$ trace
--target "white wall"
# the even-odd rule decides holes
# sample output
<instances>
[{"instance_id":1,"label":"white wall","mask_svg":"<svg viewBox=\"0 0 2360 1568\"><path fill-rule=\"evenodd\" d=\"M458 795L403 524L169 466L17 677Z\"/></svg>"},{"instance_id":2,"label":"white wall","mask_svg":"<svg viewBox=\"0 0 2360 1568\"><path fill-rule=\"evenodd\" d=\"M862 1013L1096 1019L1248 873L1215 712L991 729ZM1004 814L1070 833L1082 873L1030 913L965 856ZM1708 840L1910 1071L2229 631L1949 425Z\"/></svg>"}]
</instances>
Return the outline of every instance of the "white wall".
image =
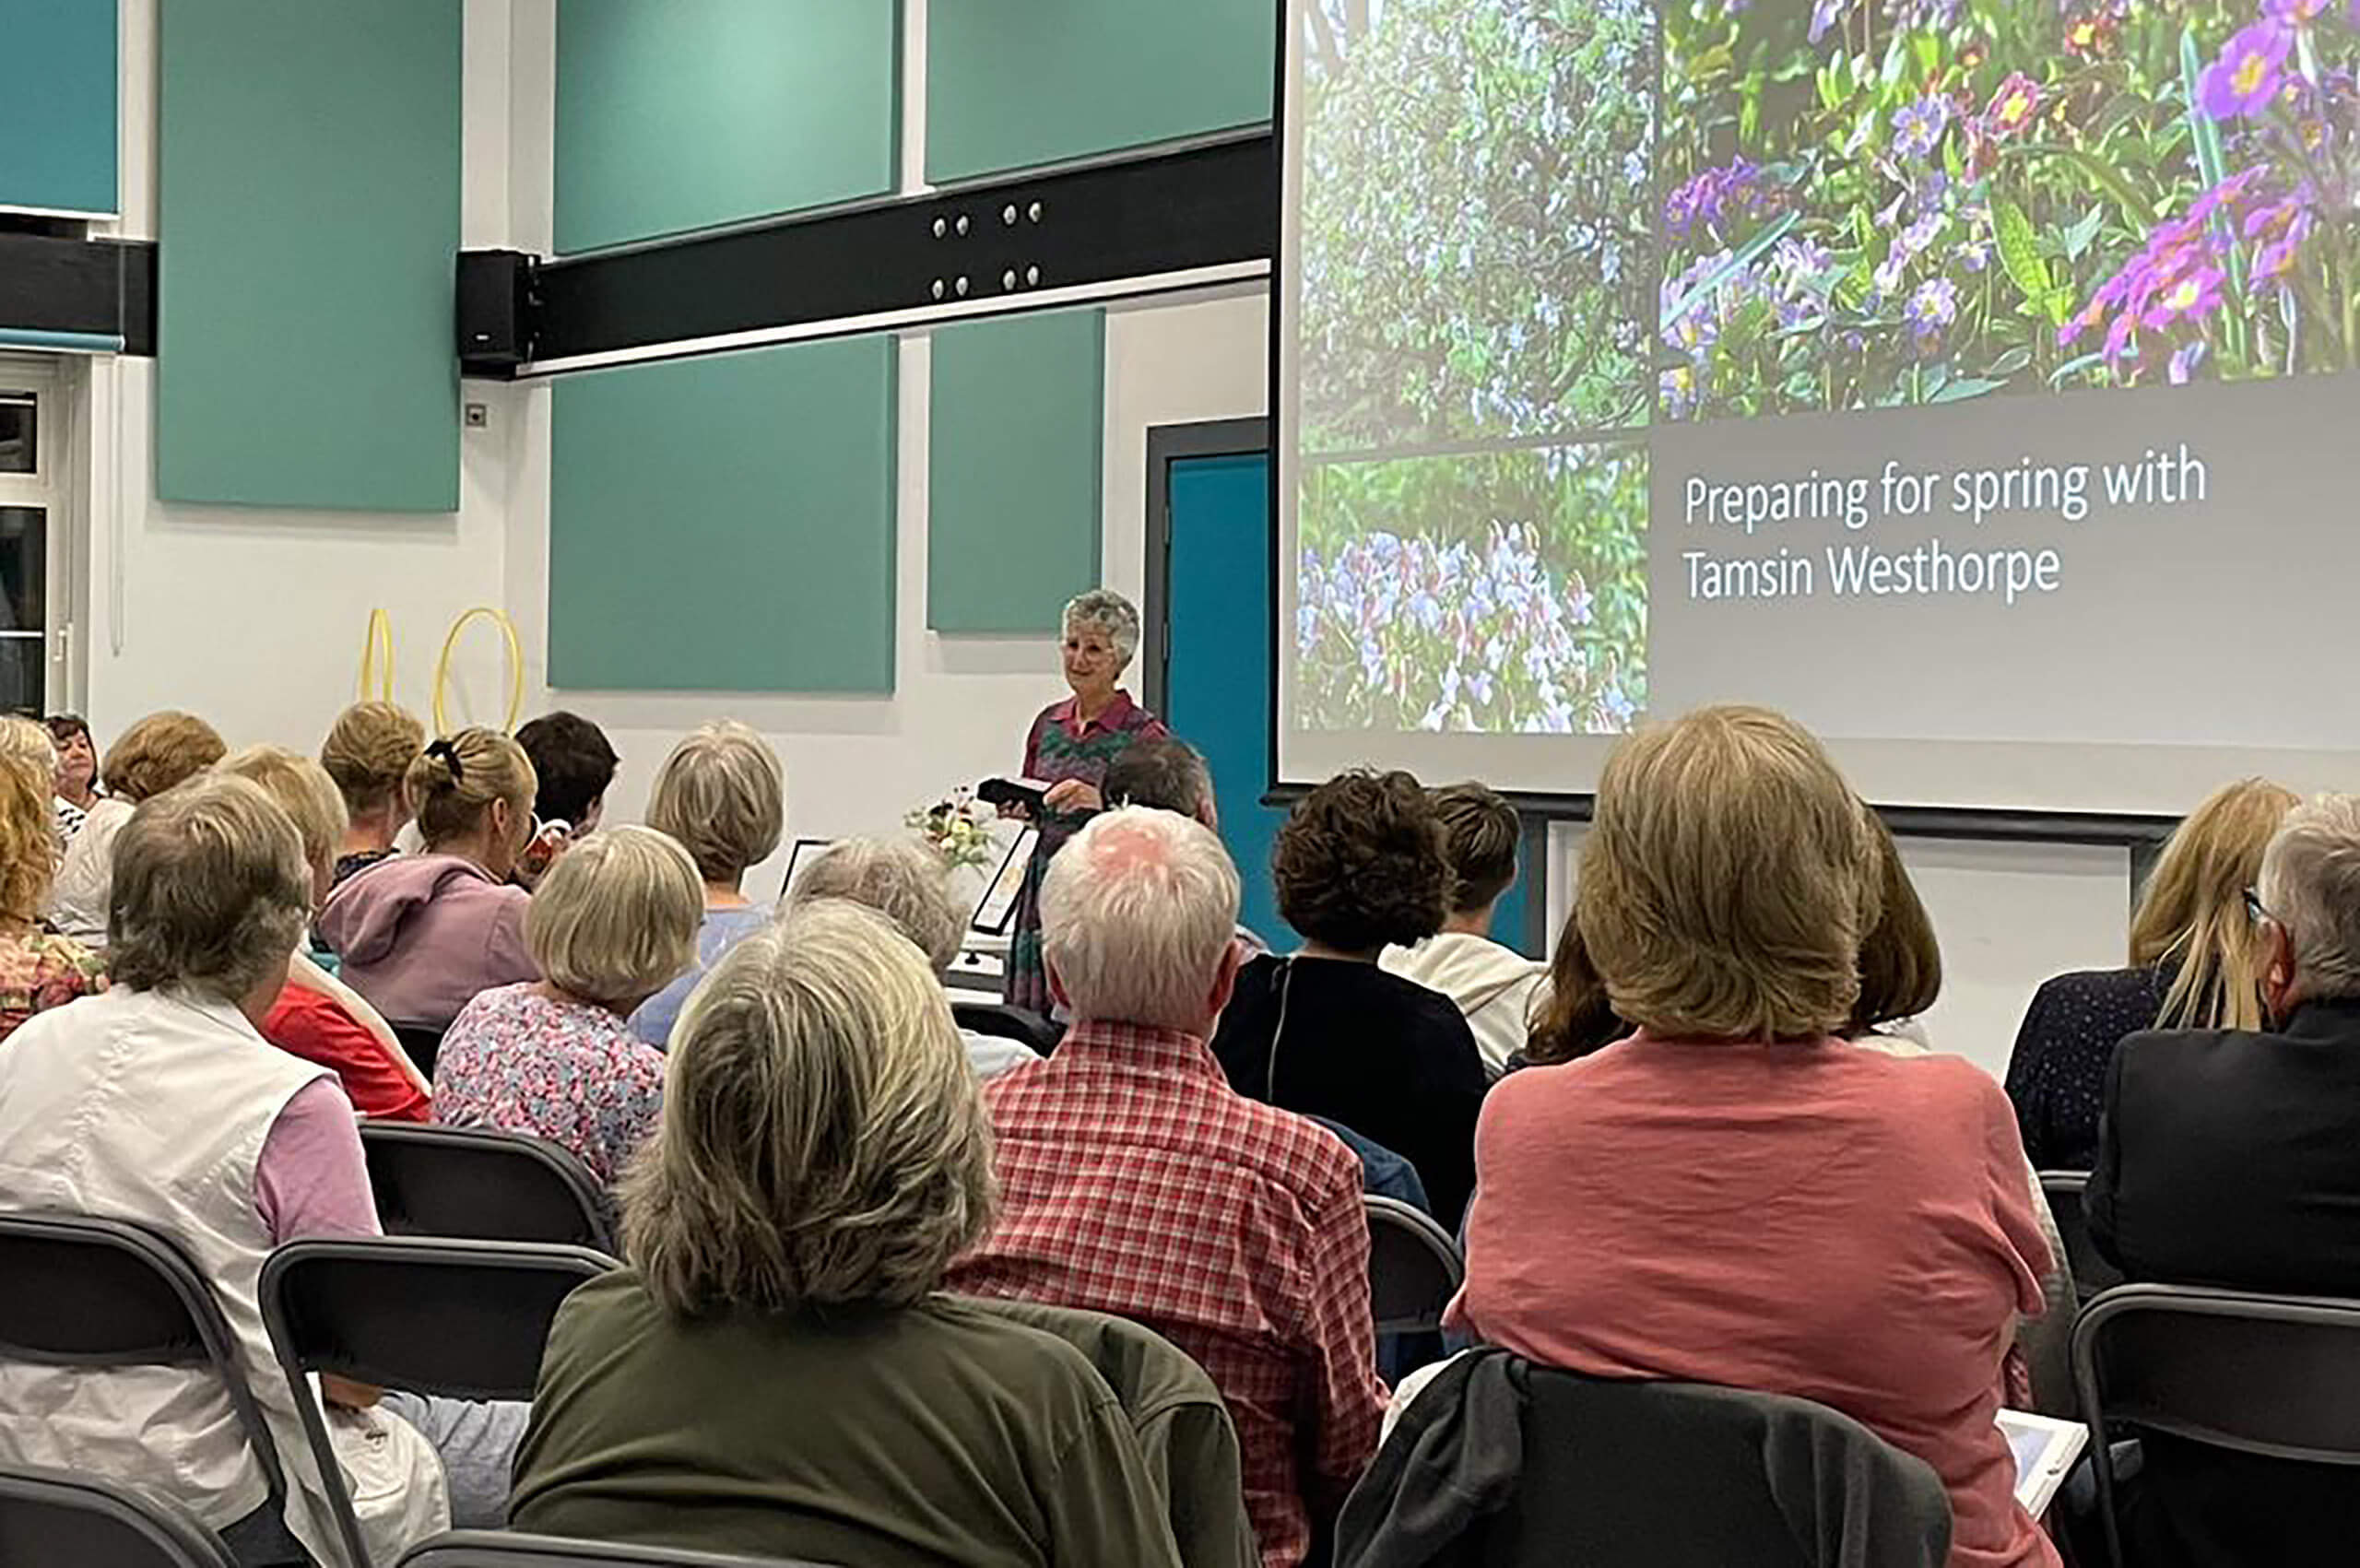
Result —
<instances>
[{"instance_id":1,"label":"white wall","mask_svg":"<svg viewBox=\"0 0 2360 1568\"><path fill-rule=\"evenodd\" d=\"M77 379L86 444L81 514L89 545L81 701L102 737L158 706L183 705L210 717L232 743L269 739L310 749L355 690L364 627L372 607L393 615L399 698L423 711L445 629L469 605L502 603L503 526L513 469L512 389L468 383L467 397L491 404L491 429L463 431L461 507L454 514L405 515L164 505L153 496L153 360L92 360ZM463 124L463 242L502 243L511 230L508 142L511 0L467 0ZM123 0L121 131L124 218L114 232L158 238L156 0ZM498 714L505 696L497 642L471 635L457 660L450 706L454 723Z\"/></svg>"},{"instance_id":2,"label":"white wall","mask_svg":"<svg viewBox=\"0 0 2360 1568\"><path fill-rule=\"evenodd\" d=\"M1918 839L1901 841L1903 860L1934 924L1944 960L1944 983L1936 1007L1920 1020L1933 1048L1965 1056L2002 1078L2019 1021L2038 983L2062 970L2112 966L2123 961L2129 919L2130 867L2127 850L2093 846ZM1550 833L1549 927L1552 943L1571 908L1582 824L1560 823Z\"/></svg>"}]
</instances>

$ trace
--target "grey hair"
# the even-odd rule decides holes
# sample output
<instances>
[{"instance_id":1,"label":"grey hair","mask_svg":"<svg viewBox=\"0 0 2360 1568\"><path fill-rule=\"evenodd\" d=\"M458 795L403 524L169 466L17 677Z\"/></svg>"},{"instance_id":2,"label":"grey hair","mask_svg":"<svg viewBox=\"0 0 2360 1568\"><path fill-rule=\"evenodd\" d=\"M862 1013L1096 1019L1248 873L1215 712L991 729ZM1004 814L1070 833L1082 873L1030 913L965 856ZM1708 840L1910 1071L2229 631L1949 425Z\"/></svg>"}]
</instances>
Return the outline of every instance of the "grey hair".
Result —
<instances>
[{"instance_id":1,"label":"grey hair","mask_svg":"<svg viewBox=\"0 0 2360 1568\"><path fill-rule=\"evenodd\" d=\"M876 913L837 900L803 903L731 949L693 992L671 1036L662 1124L633 1163L622 1187L624 1252L661 1306L678 1316L855 1307L907 1307L938 1288L952 1260L984 1234L997 1208L988 1122L944 992L914 948Z\"/></svg>"},{"instance_id":2,"label":"grey hair","mask_svg":"<svg viewBox=\"0 0 2360 1568\"><path fill-rule=\"evenodd\" d=\"M1187 743L1172 737L1135 739L1109 763L1101 784L1101 795L1108 806L1148 806L1203 819L1215 793L1210 771L1202 755Z\"/></svg>"},{"instance_id":3,"label":"grey hair","mask_svg":"<svg viewBox=\"0 0 2360 1568\"><path fill-rule=\"evenodd\" d=\"M748 869L774 853L784 830L785 772L777 753L757 731L741 722L724 719L701 727L683 738L665 760L655 782L645 814L648 825L668 833L688 850L707 883L734 886Z\"/></svg>"},{"instance_id":4,"label":"grey hair","mask_svg":"<svg viewBox=\"0 0 2360 1568\"><path fill-rule=\"evenodd\" d=\"M1150 808L1131 807L1100 814L1066 844L1050 863L1041 897L1044 960L1078 1020L1100 1020L1170 1028L1199 1028L1224 954L1234 938L1240 895L1239 876L1217 835L1189 818Z\"/></svg>"},{"instance_id":5,"label":"grey hair","mask_svg":"<svg viewBox=\"0 0 2360 1568\"><path fill-rule=\"evenodd\" d=\"M1060 625L1068 632L1079 627L1094 626L1105 631L1116 654L1127 666L1136 654L1141 635L1141 620L1136 607L1124 595L1103 587L1087 591L1069 600L1064 608Z\"/></svg>"},{"instance_id":6,"label":"grey hair","mask_svg":"<svg viewBox=\"0 0 2360 1568\"><path fill-rule=\"evenodd\" d=\"M869 908L883 915L924 952L938 976L946 973L960 953L966 919L949 891L947 868L939 856L917 843L900 840L853 838L834 843L797 878L788 902L792 908L816 900L840 899Z\"/></svg>"},{"instance_id":7,"label":"grey hair","mask_svg":"<svg viewBox=\"0 0 2360 1568\"><path fill-rule=\"evenodd\" d=\"M289 959L312 911L312 875L297 829L288 814L256 784L233 774L205 774L142 801L113 843L110 899L110 973L115 982L140 990L186 989L222 1001L239 1002Z\"/></svg>"},{"instance_id":8,"label":"grey hair","mask_svg":"<svg viewBox=\"0 0 2360 1568\"><path fill-rule=\"evenodd\" d=\"M2264 851L2257 891L2265 909L2288 933L2301 996L2329 999L2360 997L2360 795L2320 795L2291 810Z\"/></svg>"}]
</instances>

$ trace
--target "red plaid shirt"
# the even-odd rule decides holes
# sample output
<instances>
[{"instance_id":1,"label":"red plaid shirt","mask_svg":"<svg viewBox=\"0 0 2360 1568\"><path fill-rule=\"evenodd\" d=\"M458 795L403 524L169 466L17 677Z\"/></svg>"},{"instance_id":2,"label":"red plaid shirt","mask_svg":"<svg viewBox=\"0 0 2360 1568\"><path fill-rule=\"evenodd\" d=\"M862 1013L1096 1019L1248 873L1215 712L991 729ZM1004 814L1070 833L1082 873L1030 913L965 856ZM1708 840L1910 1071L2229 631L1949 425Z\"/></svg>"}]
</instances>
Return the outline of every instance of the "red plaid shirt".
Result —
<instances>
[{"instance_id":1,"label":"red plaid shirt","mask_svg":"<svg viewBox=\"0 0 2360 1568\"><path fill-rule=\"evenodd\" d=\"M1018 1067L986 1084L1004 1204L996 1231L952 1270L950 1289L1108 1312L1149 1326L1195 1358L1222 1392L1239 1433L1246 1504L1267 1568L1291 1568L1307 1554L1311 1509L1335 1510L1375 1453L1386 1391L1375 1371L1366 1222L1358 1160L1324 1127L1235 1094L1204 1042L1179 1032L1094 1021L1075 1026L1050 1058Z\"/></svg>"}]
</instances>

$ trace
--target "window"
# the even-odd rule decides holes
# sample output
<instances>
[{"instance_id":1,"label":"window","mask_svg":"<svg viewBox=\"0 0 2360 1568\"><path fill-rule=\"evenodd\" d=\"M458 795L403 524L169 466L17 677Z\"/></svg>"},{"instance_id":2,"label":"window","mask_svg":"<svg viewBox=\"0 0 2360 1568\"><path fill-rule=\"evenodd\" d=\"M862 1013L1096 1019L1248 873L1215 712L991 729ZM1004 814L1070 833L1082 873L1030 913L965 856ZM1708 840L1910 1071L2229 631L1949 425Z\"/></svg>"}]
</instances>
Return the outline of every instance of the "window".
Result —
<instances>
[{"instance_id":1,"label":"window","mask_svg":"<svg viewBox=\"0 0 2360 1568\"><path fill-rule=\"evenodd\" d=\"M51 360L0 358L0 711L39 715L68 702L67 553L63 547L67 517L65 420L61 381Z\"/></svg>"}]
</instances>

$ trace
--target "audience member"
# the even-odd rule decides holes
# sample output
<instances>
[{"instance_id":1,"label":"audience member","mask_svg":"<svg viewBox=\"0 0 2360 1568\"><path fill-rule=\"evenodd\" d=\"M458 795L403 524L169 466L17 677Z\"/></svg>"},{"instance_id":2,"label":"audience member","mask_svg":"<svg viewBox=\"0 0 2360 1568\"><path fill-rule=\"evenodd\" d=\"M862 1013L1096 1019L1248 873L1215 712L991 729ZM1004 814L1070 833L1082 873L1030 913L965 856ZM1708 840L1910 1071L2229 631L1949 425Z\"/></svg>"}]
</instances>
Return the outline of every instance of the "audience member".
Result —
<instances>
[{"instance_id":1,"label":"audience member","mask_svg":"<svg viewBox=\"0 0 2360 1568\"><path fill-rule=\"evenodd\" d=\"M2265 844L2298 797L2269 781L2250 777L2217 791L2187 818L2168 841L2139 899L2130 928L2130 968L2059 974L2038 988L2022 1022L2005 1079L2027 1150L2039 1169L2088 1171L2095 1158L2107 1064L2122 1037L2149 1028L2252 1030L2260 1021L2256 939L2242 897L2255 880Z\"/></svg>"},{"instance_id":2,"label":"audience member","mask_svg":"<svg viewBox=\"0 0 2360 1568\"><path fill-rule=\"evenodd\" d=\"M2014 1462L1995 1421L2016 1314L2040 1311L2039 1276L2048 1268L2012 1116L1997 1084L1959 1057L1901 1060L1833 1039L1857 1001L1858 949L1879 910L1876 871L1861 808L1814 738L1789 721L1757 708L1709 708L1622 740L1606 765L1580 859L1576 918L1617 1011L1641 1027L1636 1036L1567 1065L1524 1069L1502 1081L1483 1111L1465 1286L1450 1313L1453 1325L1534 1360L1595 1375L1679 1379L1802 1396L1841 1409L1934 1468L1952 1497L1955 1568L2054 1568L2058 1553L2013 1498Z\"/></svg>"},{"instance_id":3,"label":"audience member","mask_svg":"<svg viewBox=\"0 0 2360 1568\"><path fill-rule=\"evenodd\" d=\"M292 956L288 982L259 1027L264 1036L281 1050L332 1070L357 1111L365 1117L419 1122L431 1119L427 1083L387 1024L369 1004L310 958L302 943ZM295 825L311 876L313 909L330 890L346 825L344 796L322 764L276 746L255 746L227 757L216 771L246 778L262 788Z\"/></svg>"},{"instance_id":4,"label":"audience member","mask_svg":"<svg viewBox=\"0 0 2360 1568\"><path fill-rule=\"evenodd\" d=\"M989 1224L994 1203L988 1130L939 985L915 949L875 913L827 900L797 906L724 955L689 1002L671 1038L667 1116L623 1189L625 1269L582 1286L558 1312L516 1470L512 1515L516 1527L610 1542L899 1568L1035 1568L1044 1563L1174 1566L1178 1557L1124 1410L1087 1361L1065 1341L939 1293L947 1266Z\"/></svg>"},{"instance_id":5,"label":"audience member","mask_svg":"<svg viewBox=\"0 0 2360 1568\"><path fill-rule=\"evenodd\" d=\"M487 989L462 1011L442 1041L433 1081L439 1119L454 1125L487 1125L546 1138L575 1152L602 1182L613 1183L655 1123L662 1096L663 1055L630 1033L630 1014L692 962L703 894L694 864L678 843L651 828L622 826L596 832L561 856L530 903L525 932L532 958L546 979Z\"/></svg>"},{"instance_id":6,"label":"audience member","mask_svg":"<svg viewBox=\"0 0 2360 1568\"><path fill-rule=\"evenodd\" d=\"M1435 934L1442 925L1450 877L1438 822L1427 793L1408 773L1353 772L1331 779L1300 802L1277 837L1272 868L1280 914L1306 940L1297 955L1259 957L1245 965L1211 1045L1233 1087L1250 1098L1340 1124L1412 1163L1445 1228L1456 1229L1473 1184L1472 1135L1489 1077L1465 1019L1446 996L1377 967L1376 957L1388 945L1411 945Z\"/></svg>"},{"instance_id":7,"label":"audience member","mask_svg":"<svg viewBox=\"0 0 2360 1568\"><path fill-rule=\"evenodd\" d=\"M14 758L0 759L0 1042L33 1015L105 988L102 964L89 950L69 937L47 933L40 925L39 915L56 867L56 827L49 772Z\"/></svg>"},{"instance_id":8,"label":"audience member","mask_svg":"<svg viewBox=\"0 0 2360 1568\"><path fill-rule=\"evenodd\" d=\"M1513 807L1481 784L1467 783L1431 792L1451 871L1449 907L1439 932L1414 946L1388 948L1380 958L1381 967L1448 996L1464 1014L1491 1075L1503 1073L1509 1056L1525 1046L1531 1019L1545 993L1549 967L1490 938L1496 905L1517 878L1521 822Z\"/></svg>"},{"instance_id":9,"label":"audience member","mask_svg":"<svg viewBox=\"0 0 2360 1568\"><path fill-rule=\"evenodd\" d=\"M2101 1152L2085 1197L2093 1242L2131 1279L2299 1295L2360 1296L2360 796L2326 796L2293 808L2268 844L2253 900L2264 1029L2198 1028L2131 1034L2114 1054L2108 1075ZM2142 1436L2143 1467L2127 1501L2125 1551L2138 1564L2310 1563L2345 1560L2360 1532L2360 1487L2350 1469L2255 1457L2163 1434Z\"/></svg>"},{"instance_id":10,"label":"audience member","mask_svg":"<svg viewBox=\"0 0 2360 1568\"><path fill-rule=\"evenodd\" d=\"M1238 1431L1247 1506L1268 1568L1300 1563L1374 1453L1386 1395L1375 1374L1361 1167L1344 1145L1308 1120L1249 1101L1231 1089L1204 1041L1229 997L1239 962L1232 937L1239 897L1238 875L1211 831L1174 813L1133 807L1097 817L1051 863L1042 902L1051 990L1076 1020L1054 1055L1019 1067L986 1089L1005 1206L998 1224L952 1272L953 1289L1108 1312L1144 1323L1188 1352L1221 1386Z\"/></svg>"},{"instance_id":11,"label":"audience member","mask_svg":"<svg viewBox=\"0 0 2360 1568\"><path fill-rule=\"evenodd\" d=\"M334 867L332 886L398 853L395 840L412 817L406 782L425 744L424 727L415 715L389 701L356 702L338 714L323 745L319 760L340 791L348 820Z\"/></svg>"},{"instance_id":12,"label":"audience member","mask_svg":"<svg viewBox=\"0 0 2360 1568\"><path fill-rule=\"evenodd\" d=\"M50 899L49 918L59 933L97 948L109 943L108 914L113 841L140 802L162 793L221 760L227 746L208 724L185 713L167 710L142 717L123 733L107 754L103 769L106 795L87 809L84 824L67 845Z\"/></svg>"},{"instance_id":13,"label":"audience member","mask_svg":"<svg viewBox=\"0 0 2360 1568\"><path fill-rule=\"evenodd\" d=\"M783 765L772 747L750 726L726 720L702 726L676 745L657 774L646 811L646 823L679 842L694 859L704 884L704 914L691 967L632 1014L631 1030L643 1041L662 1049L688 994L723 952L772 918L771 907L748 901L741 888L746 872L775 852L784 830L785 784Z\"/></svg>"},{"instance_id":14,"label":"audience member","mask_svg":"<svg viewBox=\"0 0 2360 1568\"><path fill-rule=\"evenodd\" d=\"M1616 1013L1605 987L1589 961L1577 919L1565 920L1552 955L1548 984L1530 1027L1525 1047L1506 1064L1509 1072L1527 1066L1558 1065L1586 1056L1633 1033L1633 1028Z\"/></svg>"},{"instance_id":15,"label":"audience member","mask_svg":"<svg viewBox=\"0 0 2360 1568\"><path fill-rule=\"evenodd\" d=\"M799 876L789 901L793 905L829 898L847 901L879 912L926 955L938 979L947 976L961 949L966 917L950 894L947 869L938 855L912 842L860 838L837 842ZM967 1055L979 1079L990 1079L1018 1066L1039 1059L1035 1050L1021 1041L960 1028Z\"/></svg>"},{"instance_id":16,"label":"audience member","mask_svg":"<svg viewBox=\"0 0 2360 1568\"><path fill-rule=\"evenodd\" d=\"M1160 736L1136 740L1109 764L1101 789L1106 808L1136 806L1174 812L1195 819L1217 834L1221 831L1214 782L1207 760L1192 745L1171 736ZM1242 922L1235 931L1245 960L1268 951L1268 943Z\"/></svg>"},{"instance_id":17,"label":"audience member","mask_svg":"<svg viewBox=\"0 0 2360 1568\"><path fill-rule=\"evenodd\" d=\"M69 843L80 829L88 814L100 797L98 759L87 723L78 715L68 713L51 715L43 722L56 749L57 766L54 788L54 808L62 839Z\"/></svg>"},{"instance_id":18,"label":"audience member","mask_svg":"<svg viewBox=\"0 0 2360 1568\"><path fill-rule=\"evenodd\" d=\"M517 743L488 728L471 727L430 745L412 764L405 790L417 816L424 853L389 860L336 888L319 913L318 933L341 960L340 976L393 1025L442 1031L478 992L540 977L523 930L530 895L507 881L532 831L533 768Z\"/></svg>"},{"instance_id":19,"label":"audience member","mask_svg":"<svg viewBox=\"0 0 2360 1568\"><path fill-rule=\"evenodd\" d=\"M1880 816L1864 808L1879 891L1877 918L1862 941L1858 961L1860 990L1840 1035L1856 1045L1901 1057L1924 1056L1932 1051L1920 1020L1939 998L1943 967L1938 937L1891 832ZM2050 1260L2041 1282L2044 1309L2021 1320L2016 1343L2021 1363L2010 1366L2011 1380L2028 1375L2030 1386L2011 1381L2008 1403L2071 1420L2078 1409L2070 1366L2070 1337L2078 1304L2068 1256L2036 1173L2026 1164L2027 1189Z\"/></svg>"},{"instance_id":20,"label":"audience member","mask_svg":"<svg viewBox=\"0 0 2360 1568\"><path fill-rule=\"evenodd\" d=\"M34 767L41 775L53 780L60 765L60 755L54 739L41 722L22 715L0 713L0 760L16 760ZM58 835L62 846L62 828Z\"/></svg>"},{"instance_id":21,"label":"audience member","mask_svg":"<svg viewBox=\"0 0 2360 1568\"><path fill-rule=\"evenodd\" d=\"M575 838L595 831L602 819L605 795L620 761L601 727L574 713L560 710L527 722L515 732L515 738L533 765L537 786L531 811L542 823L565 822Z\"/></svg>"},{"instance_id":22,"label":"audience member","mask_svg":"<svg viewBox=\"0 0 2360 1568\"><path fill-rule=\"evenodd\" d=\"M1056 850L1104 804L1100 786L1108 767L1137 741L1168 734L1162 721L1135 702L1119 682L1137 652L1141 625L1137 608L1119 593L1099 587L1068 602L1062 616L1061 670L1072 694L1040 712L1029 729L1022 758L1023 777L1047 784L1035 848L1016 905L1003 994L1009 1003L1046 1016L1052 1009L1040 955L1039 901L1042 879Z\"/></svg>"},{"instance_id":23,"label":"audience member","mask_svg":"<svg viewBox=\"0 0 2360 1568\"><path fill-rule=\"evenodd\" d=\"M282 1516L218 1380L203 1365L90 1371L0 1362L0 1454L7 1462L88 1471L156 1490L194 1510L246 1562L302 1562L296 1541L320 1562L343 1561L288 1383L274 1359L257 1309L257 1275L273 1246L300 1235L372 1234L378 1227L352 1107L331 1072L269 1047L255 1028L281 990L311 902L312 880L295 829L259 787L242 778L211 776L144 799L113 840L112 991L30 1020L0 1051L0 1207L82 1212L143 1221L177 1237L212 1285L289 1483ZM371 1406L377 1393L328 1376L321 1384L332 1404Z\"/></svg>"}]
</instances>

